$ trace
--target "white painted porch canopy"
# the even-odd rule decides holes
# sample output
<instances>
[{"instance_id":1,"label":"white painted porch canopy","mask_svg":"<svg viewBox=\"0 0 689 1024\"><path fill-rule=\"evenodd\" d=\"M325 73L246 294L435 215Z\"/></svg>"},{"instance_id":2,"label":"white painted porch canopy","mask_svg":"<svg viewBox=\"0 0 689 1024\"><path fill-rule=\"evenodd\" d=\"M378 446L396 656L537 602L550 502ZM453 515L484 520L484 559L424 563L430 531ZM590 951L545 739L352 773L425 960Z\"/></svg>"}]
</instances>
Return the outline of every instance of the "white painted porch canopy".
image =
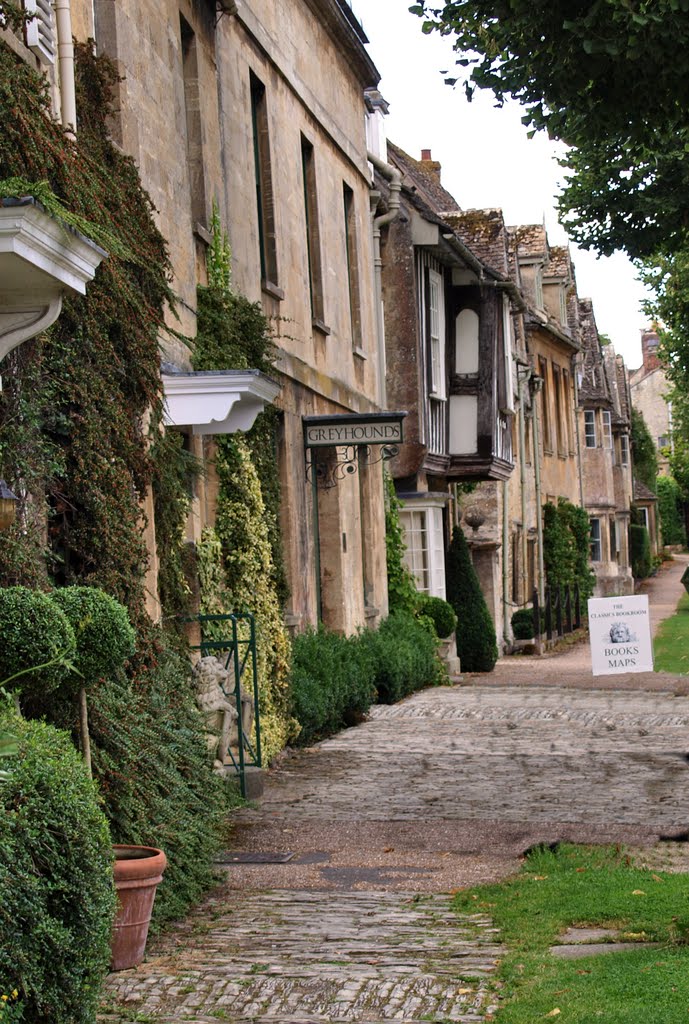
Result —
<instances>
[{"instance_id":1,"label":"white painted porch canopy","mask_svg":"<svg viewBox=\"0 0 689 1024\"><path fill-rule=\"evenodd\" d=\"M51 325L59 316L64 292L84 294L106 252L94 243L49 214L30 197L15 200L0 200L0 361L17 346Z\"/></svg>"},{"instance_id":2,"label":"white painted porch canopy","mask_svg":"<svg viewBox=\"0 0 689 1024\"><path fill-rule=\"evenodd\" d=\"M243 370L207 371L162 373L165 401L165 423L170 426L191 427L194 435L233 433L238 430L249 430L260 412L277 397L281 386L259 370Z\"/></svg>"}]
</instances>

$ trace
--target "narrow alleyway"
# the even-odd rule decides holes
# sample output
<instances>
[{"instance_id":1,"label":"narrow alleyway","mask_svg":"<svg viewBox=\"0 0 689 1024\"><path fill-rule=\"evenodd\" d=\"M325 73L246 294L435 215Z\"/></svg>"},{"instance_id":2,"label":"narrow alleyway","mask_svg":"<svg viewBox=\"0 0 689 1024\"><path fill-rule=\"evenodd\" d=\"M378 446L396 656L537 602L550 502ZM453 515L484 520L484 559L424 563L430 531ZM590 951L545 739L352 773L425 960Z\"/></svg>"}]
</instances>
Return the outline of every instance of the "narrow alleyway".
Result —
<instances>
[{"instance_id":1,"label":"narrow alleyway","mask_svg":"<svg viewBox=\"0 0 689 1024\"><path fill-rule=\"evenodd\" d=\"M489 921L479 918L458 919L449 911L451 889L501 877L516 869L523 851L534 844L565 839L647 845L684 831L689 823L689 691L684 680L668 675L592 678L585 645L542 659L504 659L490 676L467 678L462 685L425 691L393 707L375 707L369 721L308 749L288 754L269 775L263 800L239 814L232 847L264 862L227 864L225 883L185 922L152 947L149 961L139 969L110 977L108 996L125 1008L103 1018L115 1021L205 1022L223 1020L261 1024L311 1024L341 1021L470 1022L483 1020L494 997L486 985L500 952ZM656 619L671 613L681 593L682 559L650 583L649 592Z\"/></svg>"}]
</instances>

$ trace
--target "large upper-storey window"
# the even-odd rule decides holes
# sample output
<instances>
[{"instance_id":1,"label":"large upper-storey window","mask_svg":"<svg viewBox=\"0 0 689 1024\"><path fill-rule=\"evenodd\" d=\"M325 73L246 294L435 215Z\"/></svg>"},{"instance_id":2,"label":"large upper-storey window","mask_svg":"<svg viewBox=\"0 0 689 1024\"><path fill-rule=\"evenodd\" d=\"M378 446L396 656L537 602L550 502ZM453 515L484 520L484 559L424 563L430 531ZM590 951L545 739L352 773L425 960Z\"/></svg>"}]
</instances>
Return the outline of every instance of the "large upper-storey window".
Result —
<instances>
[{"instance_id":1,"label":"large upper-storey window","mask_svg":"<svg viewBox=\"0 0 689 1024\"><path fill-rule=\"evenodd\" d=\"M362 335L361 330L361 309L356 215L353 190L343 182L343 201L345 236L345 249L348 284L352 345L355 352L361 352Z\"/></svg>"},{"instance_id":2,"label":"large upper-storey window","mask_svg":"<svg viewBox=\"0 0 689 1024\"><path fill-rule=\"evenodd\" d=\"M302 164L308 271L311 309L312 319L322 325L324 318L323 280L322 271L319 214L314 150L312 144L302 135L301 140Z\"/></svg>"},{"instance_id":3,"label":"large upper-storey window","mask_svg":"<svg viewBox=\"0 0 689 1024\"><path fill-rule=\"evenodd\" d=\"M271 167L268 112L265 87L255 75L251 72L250 81L255 176L259 237L261 278L263 283L278 285L278 273L274 200Z\"/></svg>"},{"instance_id":4,"label":"large upper-storey window","mask_svg":"<svg viewBox=\"0 0 689 1024\"><path fill-rule=\"evenodd\" d=\"M430 392L435 398L442 399L446 398L445 369L445 314L443 280L440 274L433 270L428 270L428 311L430 362Z\"/></svg>"}]
</instances>

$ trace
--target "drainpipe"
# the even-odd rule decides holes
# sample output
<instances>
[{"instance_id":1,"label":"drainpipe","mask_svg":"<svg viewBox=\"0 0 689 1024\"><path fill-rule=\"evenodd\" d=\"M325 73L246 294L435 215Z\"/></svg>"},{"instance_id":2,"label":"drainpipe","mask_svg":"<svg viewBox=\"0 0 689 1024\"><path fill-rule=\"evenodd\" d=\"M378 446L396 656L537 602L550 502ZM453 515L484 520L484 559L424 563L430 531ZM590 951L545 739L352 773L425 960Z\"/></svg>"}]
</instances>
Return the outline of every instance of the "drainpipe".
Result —
<instances>
[{"instance_id":1,"label":"drainpipe","mask_svg":"<svg viewBox=\"0 0 689 1024\"><path fill-rule=\"evenodd\" d=\"M522 583L522 595L526 603L531 599L531 595L526 592L527 581L528 543L527 518L526 471L526 435L525 412L525 390L530 373L527 366L526 373L518 373L518 387L519 409L518 427L519 432L520 483L522 534L522 569L521 573Z\"/></svg>"},{"instance_id":2,"label":"drainpipe","mask_svg":"<svg viewBox=\"0 0 689 1024\"><path fill-rule=\"evenodd\" d=\"M503 650L507 643L511 642L511 603L508 596L509 580L509 564L508 560L509 550L509 480L504 480L502 488L503 492L503 535L502 539L503 553L502 563L503 571Z\"/></svg>"},{"instance_id":3,"label":"drainpipe","mask_svg":"<svg viewBox=\"0 0 689 1024\"><path fill-rule=\"evenodd\" d=\"M579 422L579 391L578 370L576 357L572 357L571 364L571 370L574 383L575 423L577 463L579 483L580 501L581 508L585 508L583 474L581 450Z\"/></svg>"},{"instance_id":4,"label":"drainpipe","mask_svg":"<svg viewBox=\"0 0 689 1024\"><path fill-rule=\"evenodd\" d=\"M390 194L388 204L388 212L373 219L374 265L378 352L378 387L380 408L386 408L386 373L385 350L385 330L382 299L382 278L381 229L396 219L399 213L401 197L401 172L369 151L367 155L368 160L390 184Z\"/></svg>"},{"instance_id":5,"label":"drainpipe","mask_svg":"<svg viewBox=\"0 0 689 1024\"><path fill-rule=\"evenodd\" d=\"M74 57L70 5L70 0L55 0L56 27L61 104L61 117L62 123L71 137L75 137L77 124L75 90L74 67Z\"/></svg>"},{"instance_id":6,"label":"drainpipe","mask_svg":"<svg viewBox=\"0 0 689 1024\"><path fill-rule=\"evenodd\" d=\"M538 583L539 601L544 602L544 562L543 539L540 463L540 428L538 412L538 405L534 398L532 402L533 432L534 464L535 472L535 489L537 512L537 541L538 563ZM543 381L539 378L532 378L533 393L540 392Z\"/></svg>"}]
</instances>

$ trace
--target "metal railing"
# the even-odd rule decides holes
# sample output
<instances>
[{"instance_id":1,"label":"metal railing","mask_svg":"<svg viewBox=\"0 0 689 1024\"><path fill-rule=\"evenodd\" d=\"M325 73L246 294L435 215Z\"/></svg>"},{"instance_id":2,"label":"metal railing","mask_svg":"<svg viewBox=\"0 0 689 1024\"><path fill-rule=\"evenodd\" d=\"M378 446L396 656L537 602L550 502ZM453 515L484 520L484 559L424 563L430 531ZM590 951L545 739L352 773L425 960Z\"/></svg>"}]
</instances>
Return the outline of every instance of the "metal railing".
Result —
<instances>
[{"instance_id":1,"label":"metal railing","mask_svg":"<svg viewBox=\"0 0 689 1024\"><path fill-rule=\"evenodd\" d=\"M234 685L229 692L220 684L220 688L227 698L234 699L237 713L237 740L236 749L228 748L228 755L237 774L242 797L246 797L246 783L245 772L248 767L261 767L261 744L255 622L253 614L238 614L220 615L199 615L190 620L200 624L202 639L200 643L192 646L190 650L198 650L202 657L213 654L222 662ZM242 708L242 686L248 669L249 676L248 690L253 704L253 724L247 732L244 727Z\"/></svg>"},{"instance_id":2,"label":"metal railing","mask_svg":"<svg viewBox=\"0 0 689 1024\"><path fill-rule=\"evenodd\" d=\"M534 637L541 639L545 636L550 641L556 634L559 638L582 627L580 590L577 583L573 586L557 587L546 587L544 593L544 600L541 607L538 591L534 590L532 599L533 615Z\"/></svg>"}]
</instances>

